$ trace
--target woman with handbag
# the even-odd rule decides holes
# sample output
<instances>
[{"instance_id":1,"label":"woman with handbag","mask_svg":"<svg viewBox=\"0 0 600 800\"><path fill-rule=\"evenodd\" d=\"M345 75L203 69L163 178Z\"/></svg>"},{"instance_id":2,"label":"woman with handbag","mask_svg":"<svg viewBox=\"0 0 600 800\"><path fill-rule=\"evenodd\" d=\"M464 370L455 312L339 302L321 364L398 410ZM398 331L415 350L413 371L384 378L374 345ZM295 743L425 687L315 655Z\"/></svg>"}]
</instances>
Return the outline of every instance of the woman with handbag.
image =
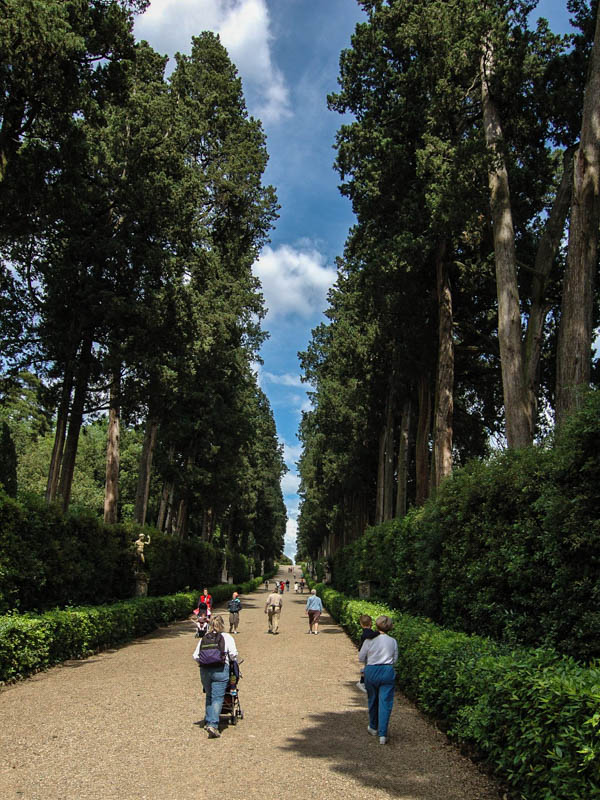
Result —
<instances>
[{"instance_id":1,"label":"woman with handbag","mask_svg":"<svg viewBox=\"0 0 600 800\"><path fill-rule=\"evenodd\" d=\"M206 694L205 705L205 726L209 738L216 738L220 737L219 720L226 689L229 681L230 669L230 664L237 659L238 654L234 638L229 634L224 632L225 624L222 615L216 615L211 621L209 631L200 640L194 652L193 657L199 665L202 684Z\"/></svg>"}]
</instances>

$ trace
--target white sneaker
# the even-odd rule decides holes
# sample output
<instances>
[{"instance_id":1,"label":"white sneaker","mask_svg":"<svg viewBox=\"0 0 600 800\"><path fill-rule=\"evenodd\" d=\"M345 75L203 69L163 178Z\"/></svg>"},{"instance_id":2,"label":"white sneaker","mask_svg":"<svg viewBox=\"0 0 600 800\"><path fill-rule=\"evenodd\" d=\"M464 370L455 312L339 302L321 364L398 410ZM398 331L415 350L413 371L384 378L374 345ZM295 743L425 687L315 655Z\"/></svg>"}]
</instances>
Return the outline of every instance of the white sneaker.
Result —
<instances>
[{"instance_id":1,"label":"white sneaker","mask_svg":"<svg viewBox=\"0 0 600 800\"><path fill-rule=\"evenodd\" d=\"M377 734L377 730L373 729L369 726L367 728L368 733L373 736L376 736Z\"/></svg>"},{"instance_id":2,"label":"white sneaker","mask_svg":"<svg viewBox=\"0 0 600 800\"><path fill-rule=\"evenodd\" d=\"M385 736L380 736L379 739L379 744L383 745L387 743L387 737Z\"/></svg>"},{"instance_id":3,"label":"white sneaker","mask_svg":"<svg viewBox=\"0 0 600 800\"><path fill-rule=\"evenodd\" d=\"M367 691L364 683L363 683L359 681L356 684L357 688L358 688L365 693L367 693Z\"/></svg>"}]
</instances>

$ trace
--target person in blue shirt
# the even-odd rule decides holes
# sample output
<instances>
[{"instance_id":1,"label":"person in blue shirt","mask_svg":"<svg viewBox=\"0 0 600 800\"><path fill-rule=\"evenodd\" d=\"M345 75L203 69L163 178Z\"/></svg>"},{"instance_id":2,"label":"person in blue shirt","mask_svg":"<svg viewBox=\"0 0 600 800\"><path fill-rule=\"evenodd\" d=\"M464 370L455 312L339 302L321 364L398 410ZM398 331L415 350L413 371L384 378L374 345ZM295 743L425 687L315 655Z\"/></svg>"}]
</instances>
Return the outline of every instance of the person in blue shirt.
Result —
<instances>
[{"instance_id":1,"label":"person in blue shirt","mask_svg":"<svg viewBox=\"0 0 600 800\"><path fill-rule=\"evenodd\" d=\"M241 609L241 603L237 592L233 592L232 598L228 601L229 621L229 633L234 634L238 634L239 618L239 613Z\"/></svg>"},{"instance_id":2,"label":"person in blue shirt","mask_svg":"<svg viewBox=\"0 0 600 800\"><path fill-rule=\"evenodd\" d=\"M317 596L315 589L312 589L310 595L307 600L306 607L306 611L308 615L309 623L309 634L313 633L318 635L318 624L321 613L323 609L321 598Z\"/></svg>"}]
</instances>

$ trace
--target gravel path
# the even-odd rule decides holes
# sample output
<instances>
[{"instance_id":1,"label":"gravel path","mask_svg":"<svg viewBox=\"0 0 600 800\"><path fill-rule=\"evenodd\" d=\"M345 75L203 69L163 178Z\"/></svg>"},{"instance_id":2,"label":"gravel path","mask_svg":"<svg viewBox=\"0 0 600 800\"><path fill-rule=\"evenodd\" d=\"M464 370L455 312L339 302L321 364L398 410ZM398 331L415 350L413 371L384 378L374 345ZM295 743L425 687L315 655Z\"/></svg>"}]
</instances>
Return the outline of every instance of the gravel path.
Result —
<instances>
[{"instance_id":1,"label":"gravel path","mask_svg":"<svg viewBox=\"0 0 600 800\"><path fill-rule=\"evenodd\" d=\"M237 643L243 663L239 695L246 718L227 728L219 739L209 740L200 724L205 712L197 665L190 658L196 643L191 622L179 622L116 650L108 651L82 661L70 662L0 692L0 797L8 800L213 800L217 794L232 800L266 800L283 795L334 800L384 800L498 800L500 790L398 694L390 725L390 743L384 747L367 734L366 696L354 686L359 674L355 645L327 615L322 616L319 636L306 636L305 595L285 593L279 636L268 635L264 607L266 590L244 597ZM287 569L279 571L285 581Z\"/></svg>"}]
</instances>

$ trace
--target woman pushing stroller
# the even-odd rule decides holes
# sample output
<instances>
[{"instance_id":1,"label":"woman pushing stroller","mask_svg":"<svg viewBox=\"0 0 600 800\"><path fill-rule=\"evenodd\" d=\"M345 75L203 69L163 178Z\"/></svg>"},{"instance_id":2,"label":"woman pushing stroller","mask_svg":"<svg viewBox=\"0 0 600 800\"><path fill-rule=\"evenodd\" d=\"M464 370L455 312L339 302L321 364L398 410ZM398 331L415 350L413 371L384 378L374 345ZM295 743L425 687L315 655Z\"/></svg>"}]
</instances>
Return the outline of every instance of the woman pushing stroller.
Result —
<instances>
[{"instance_id":1,"label":"woman pushing stroller","mask_svg":"<svg viewBox=\"0 0 600 800\"><path fill-rule=\"evenodd\" d=\"M237 660L238 653L233 636L225 632L225 624L222 615L215 615L211 620L208 631L200 640L193 654L194 660L199 664L202 684L206 694L205 707L205 727L209 738L217 738L221 735L219 729L219 720L225 695L230 679L230 670Z\"/></svg>"}]
</instances>

